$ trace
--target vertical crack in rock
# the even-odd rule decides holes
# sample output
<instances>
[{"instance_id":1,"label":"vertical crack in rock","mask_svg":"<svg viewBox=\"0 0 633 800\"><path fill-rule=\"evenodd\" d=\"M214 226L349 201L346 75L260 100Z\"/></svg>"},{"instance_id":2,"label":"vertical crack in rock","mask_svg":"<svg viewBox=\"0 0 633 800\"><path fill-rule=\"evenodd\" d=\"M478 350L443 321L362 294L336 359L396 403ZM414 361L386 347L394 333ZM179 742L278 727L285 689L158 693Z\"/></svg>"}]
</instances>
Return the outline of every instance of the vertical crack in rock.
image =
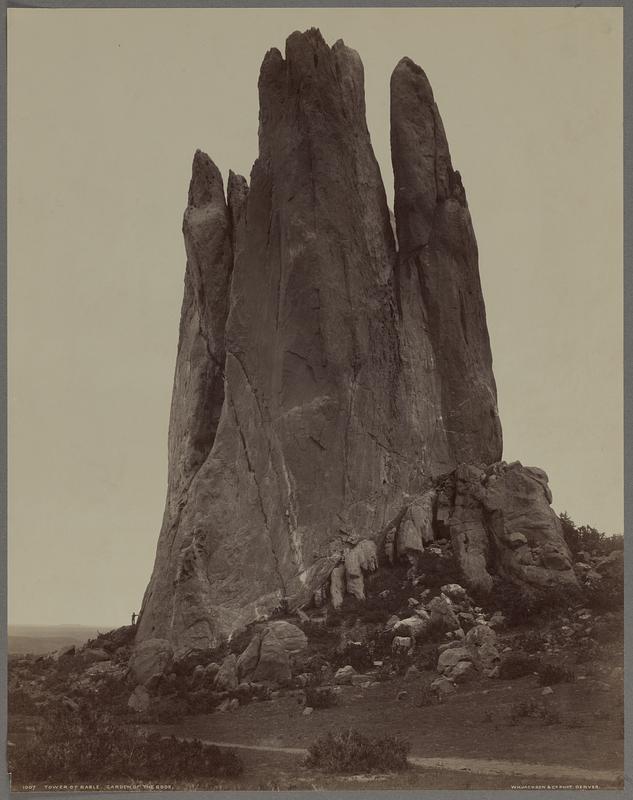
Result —
<instances>
[{"instance_id":1,"label":"vertical crack in rock","mask_svg":"<svg viewBox=\"0 0 633 800\"><path fill-rule=\"evenodd\" d=\"M279 567L279 563L271 533L269 520L265 508L261 489L258 481L256 472L251 461L245 436L241 427L235 406L230 395L228 393L227 398L231 408L247 464L249 472L256 488L259 506L264 524L264 529L268 538L270 549L279 583L284 599L286 596L286 589L284 579Z\"/></svg>"}]
</instances>

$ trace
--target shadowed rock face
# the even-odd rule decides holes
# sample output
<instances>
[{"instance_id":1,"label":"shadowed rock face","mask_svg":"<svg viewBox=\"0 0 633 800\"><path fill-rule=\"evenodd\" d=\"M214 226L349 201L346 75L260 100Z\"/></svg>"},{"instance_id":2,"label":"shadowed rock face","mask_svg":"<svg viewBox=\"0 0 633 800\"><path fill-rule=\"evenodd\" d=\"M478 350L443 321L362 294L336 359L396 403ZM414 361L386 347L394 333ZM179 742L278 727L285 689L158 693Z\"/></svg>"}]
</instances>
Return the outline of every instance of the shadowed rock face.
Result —
<instances>
[{"instance_id":1,"label":"shadowed rock face","mask_svg":"<svg viewBox=\"0 0 633 800\"><path fill-rule=\"evenodd\" d=\"M422 69L405 57L397 65L391 77L391 146L395 185L395 213L399 246L397 277L399 307L409 330L430 340L440 385L442 426L446 434L450 450L456 462L491 463L500 460L502 448L501 427L497 412L496 389L479 275L477 246L460 174L453 170L444 128L427 78Z\"/></svg>"},{"instance_id":2,"label":"shadowed rock face","mask_svg":"<svg viewBox=\"0 0 633 800\"><path fill-rule=\"evenodd\" d=\"M474 236L459 174L453 171L441 122L425 74L406 58L397 66L392 79L392 151L396 185L395 219L401 251L397 253L385 192L366 126L362 63L357 53L338 41L331 49L316 30L289 36L284 57L275 48L266 54L260 72L259 154L249 181L230 173L227 204L219 171L207 156L196 152L183 229L188 260L170 425L168 495L152 578L145 595L136 638L166 639L181 646L213 646L220 636L282 604L298 607L326 582L346 551L362 540L376 538L412 498L429 490L435 477L464 461L488 464L501 457L501 436Z\"/></svg>"}]
</instances>

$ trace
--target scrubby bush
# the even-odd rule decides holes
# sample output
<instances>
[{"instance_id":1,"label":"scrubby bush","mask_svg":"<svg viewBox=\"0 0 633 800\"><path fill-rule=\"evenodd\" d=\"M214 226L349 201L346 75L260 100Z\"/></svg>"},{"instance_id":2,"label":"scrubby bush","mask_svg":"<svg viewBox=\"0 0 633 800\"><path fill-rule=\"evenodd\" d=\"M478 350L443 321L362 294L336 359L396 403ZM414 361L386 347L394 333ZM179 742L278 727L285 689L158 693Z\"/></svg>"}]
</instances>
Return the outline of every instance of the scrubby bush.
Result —
<instances>
[{"instance_id":1,"label":"scrubby bush","mask_svg":"<svg viewBox=\"0 0 633 800\"><path fill-rule=\"evenodd\" d=\"M326 624L322 624L311 621L301 622L299 626L310 642L330 642L337 634Z\"/></svg>"},{"instance_id":2,"label":"scrubby bush","mask_svg":"<svg viewBox=\"0 0 633 800\"><path fill-rule=\"evenodd\" d=\"M509 720L510 724L517 724L520 719L531 718L540 719L546 725L560 724L561 718L559 711L548 704L539 702L531 698L516 704L511 707Z\"/></svg>"},{"instance_id":3,"label":"scrubby bush","mask_svg":"<svg viewBox=\"0 0 633 800\"><path fill-rule=\"evenodd\" d=\"M336 705L337 697L331 687L325 687L308 686L305 690L305 706L317 709L328 708Z\"/></svg>"},{"instance_id":4,"label":"scrubby bush","mask_svg":"<svg viewBox=\"0 0 633 800\"><path fill-rule=\"evenodd\" d=\"M520 637L520 646L525 653L533 654L542 653L546 648L547 642L543 634L537 631L528 631Z\"/></svg>"},{"instance_id":5,"label":"scrubby bush","mask_svg":"<svg viewBox=\"0 0 633 800\"><path fill-rule=\"evenodd\" d=\"M599 612L617 611L622 609L624 604L624 578L623 571L612 575L604 576L601 580L596 583L591 583L584 587L585 605L594 611Z\"/></svg>"},{"instance_id":6,"label":"scrubby bush","mask_svg":"<svg viewBox=\"0 0 633 800\"><path fill-rule=\"evenodd\" d=\"M86 644L87 647L93 649L101 649L109 653L111 653L120 648L127 646L131 647L134 643L137 630L135 624L118 628L105 633L98 633L94 639L90 639Z\"/></svg>"},{"instance_id":7,"label":"scrubby bush","mask_svg":"<svg viewBox=\"0 0 633 800\"><path fill-rule=\"evenodd\" d=\"M499 666L499 678L505 680L514 680L534 673L540 665L539 660L533 656L520 652L514 652L504 656Z\"/></svg>"},{"instance_id":8,"label":"scrubby bush","mask_svg":"<svg viewBox=\"0 0 633 800\"><path fill-rule=\"evenodd\" d=\"M534 588L520 587L506 580L498 579L494 588L493 594L496 607L503 612L509 625L514 626L524 625L537 619L548 621L559 617L561 612L566 611L579 605L583 599L581 591L572 586L567 587L555 585L542 590Z\"/></svg>"},{"instance_id":9,"label":"scrubby bush","mask_svg":"<svg viewBox=\"0 0 633 800\"><path fill-rule=\"evenodd\" d=\"M400 771L408 767L407 757L410 749L409 743L399 737L388 736L383 738L368 737L353 729L334 733L330 732L320 738L310 746L305 764L308 768L316 768L331 773L368 773Z\"/></svg>"},{"instance_id":10,"label":"scrubby bush","mask_svg":"<svg viewBox=\"0 0 633 800\"><path fill-rule=\"evenodd\" d=\"M542 664L538 672L538 681L540 686L550 686L565 682L573 682L575 677L573 672L559 665L551 663Z\"/></svg>"},{"instance_id":11,"label":"scrubby bush","mask_svg":"<svg viewBox=\"0 0 633 800\"><path fill-rule=\"evenodd\" d=\"M373 666L374 654L373 649L370 645L349 643L343 648L337 648L331 655L332 664L336 667L340 667L350 665L358 672L363 672Z\"/></svg>"},{"instance_id":12,"label":"scrubby bush","mask_svg":"<svg viewBox=\"0 0 633 800\"><path fill-rule=\"evenodd\" d=\"M147 721L152 723L167 724L173 724L181 721L188 711L188 705L185 700L176 696L169 697L157 697L152 699L147 715Z\"/></svg>"},{"instance_id":13,"label":"scrubby bush","mask_svg":"<svg viewBox=\"0 0 633 800\"><path fill-rule=\"evenodd\" d=\"M117 725L110 716L85 710L75 713L59 709L42 723L33 742L9 750L9 768L15 781L19 783L44 781L65 782L89 781L96 782L107 779L158 780L186 780L237 776L243 771L242 762L235 753L196 741L190 742L162 738L158 734L148 735Z\"/></svg>"},{"instance_id":14,"label":"scrubby bush","mask_svg":"<svg viewBox=\"0 0 633 800\"><path fill-rule=\"evenodd\" d=\"M530 717L539 717L541 710L541 705L537 701L532 698L514 704L511 706L509 718L511 723L515 724L518 720Z\"/></svg>"}]
</instances>

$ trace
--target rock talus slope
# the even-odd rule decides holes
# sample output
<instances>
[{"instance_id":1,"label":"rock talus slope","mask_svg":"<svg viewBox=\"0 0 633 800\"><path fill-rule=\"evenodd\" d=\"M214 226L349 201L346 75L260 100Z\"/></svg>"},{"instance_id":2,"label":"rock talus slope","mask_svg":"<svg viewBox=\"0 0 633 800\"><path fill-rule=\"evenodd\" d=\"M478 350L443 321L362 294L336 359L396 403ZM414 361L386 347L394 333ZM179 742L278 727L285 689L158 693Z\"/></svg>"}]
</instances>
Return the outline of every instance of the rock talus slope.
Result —
<instances>
[{"instance_id":1,"label":"rock talus slope","mask_svg":"<svg viewBox=\"0 0 633 800\"><path fill-rule=\"evenodd\" d=\"M284 57L276 48L266 53L259 77L259 153L249 180L229 173L226 202L221 176L207 155L196 153L183 229L188 260L170 424L168 497L154 567L140 616L137 639L158 638L193 647L211 646L236 627L281 606L300 607L324 584L351 548L379 536L410 501L430 490L436 477L464 461L486 465L501 458L501 435L474 235L459 173L453 171L441 121L425 73L405 58L392 76L392 152L396 189L395 218L400 246L396 247L384 187L366 124L363 67L358 54L340 41L330 48L315 29L289 36Z\"/></svg>"}]
</instances>

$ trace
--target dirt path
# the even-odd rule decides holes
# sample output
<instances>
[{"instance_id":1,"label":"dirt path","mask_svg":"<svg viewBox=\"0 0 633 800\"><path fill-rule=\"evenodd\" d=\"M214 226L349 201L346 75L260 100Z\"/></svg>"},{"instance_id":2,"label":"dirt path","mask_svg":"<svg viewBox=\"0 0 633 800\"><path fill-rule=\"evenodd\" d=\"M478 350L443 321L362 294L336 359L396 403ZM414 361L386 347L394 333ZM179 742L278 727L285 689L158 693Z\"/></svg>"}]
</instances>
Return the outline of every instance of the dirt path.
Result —
<instances>
[{"instance_id":1,"label":"dirt path","mask_svg":"<svg viewBox=\"0 0 633 800\"><path fill-rule=\"evenodd\" d=\"M587 785L614 783L622 781L622 774L612 770L597 770L561 765L549 765L528 763L505 760L498 760L467 758L427 758L410 755L409 762L414 766L426 769L446 770L454 772L461 771L484 775L513 775L538 779L550 779ZM204 743L226 748L280 753L305 757L308 751L303 748L296 748L236 743L203 739ZM185 741L191 741L192 737L179 737L175 737Z\"/></svg>"}]
</instances>

